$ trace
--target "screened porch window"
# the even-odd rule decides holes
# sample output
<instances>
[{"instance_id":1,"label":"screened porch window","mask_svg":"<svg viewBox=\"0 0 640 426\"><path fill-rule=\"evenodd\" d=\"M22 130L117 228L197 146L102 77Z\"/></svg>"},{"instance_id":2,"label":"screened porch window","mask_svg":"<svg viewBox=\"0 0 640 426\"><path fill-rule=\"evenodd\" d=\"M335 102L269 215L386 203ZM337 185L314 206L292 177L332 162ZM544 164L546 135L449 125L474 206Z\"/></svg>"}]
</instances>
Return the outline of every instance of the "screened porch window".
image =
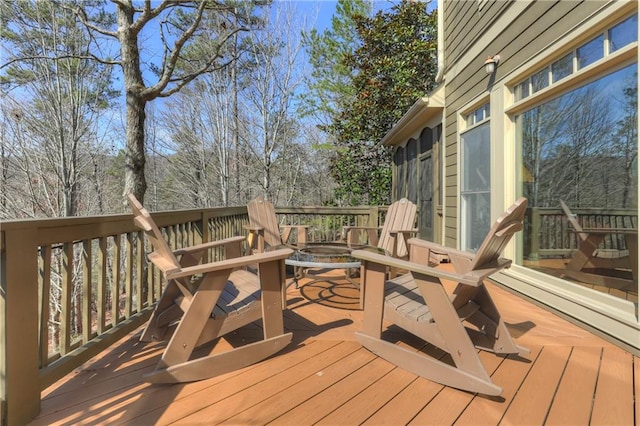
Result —
<instances>
[{"instance_id":1,"label":"screened porch window","mask_svg":"<svg viewBox=\"0 0 640 426\"><path fill-rule=\"evenodd\" d=\"M396 168L396 180L395 187L396 195L395 200L400 199L404 197L406 185L406 181L405 176L406 170L405 151L404 147L398 147L394 154L394 164Z\"/></svg>"}]
</instances>

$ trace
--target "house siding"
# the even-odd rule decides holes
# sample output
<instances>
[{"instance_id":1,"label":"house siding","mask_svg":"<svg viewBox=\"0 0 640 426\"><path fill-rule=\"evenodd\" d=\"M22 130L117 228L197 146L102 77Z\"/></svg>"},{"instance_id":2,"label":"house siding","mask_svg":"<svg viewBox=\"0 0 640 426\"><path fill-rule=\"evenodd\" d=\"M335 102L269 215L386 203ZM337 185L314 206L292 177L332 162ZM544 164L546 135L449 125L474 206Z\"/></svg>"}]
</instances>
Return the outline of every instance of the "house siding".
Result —
<instances>
[{"instance_id":1,"label":"house siding","mask_svg":"<svg viewBox=\"0 0 640 426\"><path fill-rule=\"evenodd\" d=\"M446 99L444 141L445 204L444 217L444 242L447 246L456 247L458 243L458 208L460 189L458 185L458 155L459 127L458 118L463 109L471 107L473 102L483 103L489 101L490 79L482 69L485 57L499 54L501 58L493 84L500 81L577 24L603 7L609 2L597 1L576 2L572 1L499 2L482 2L483 7L479 8L480 2L444 0L444 19L445 93ZM501 25L500 17L508 20L508 25Z\"/></svg>"}]
</instances>

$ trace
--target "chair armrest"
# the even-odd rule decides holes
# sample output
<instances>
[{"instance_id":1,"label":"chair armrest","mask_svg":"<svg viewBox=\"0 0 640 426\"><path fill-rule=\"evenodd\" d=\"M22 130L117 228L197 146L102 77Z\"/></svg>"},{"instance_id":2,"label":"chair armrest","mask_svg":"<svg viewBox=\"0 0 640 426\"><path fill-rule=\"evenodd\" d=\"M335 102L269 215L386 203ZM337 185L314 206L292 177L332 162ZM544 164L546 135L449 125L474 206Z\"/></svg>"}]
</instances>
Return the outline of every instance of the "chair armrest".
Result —
<instances>
[{"instance_id":1,"label":"chair armrest","mask_svg":"<svg viewBox=\"0 0 640 426\"><path fill-rule=\"evenodd\" d=\"M389 233L392 237L396 237L398 234L402 234L404 241L408 243L409 237L412 235L417 234L418 230L419 229L405 229L401 230L390 230Z\"/></svg>"},{"instance_id":2,"label":"chair armrest","mask_svg":"<svg viewBox=\"0 0 640 426\"><path fill-rule=\"evenodd\" d=\"M509 259L503 258L498 258L497 260L491 263L484 265L483 268L470 271L464 274L464 277L474 280L482 281L489 276L502 269L509 268L513 262Z\"/></svg>"},{"instance_id":3,"label":"chair armrest","mask_svg":"<svg viewBox=\"0 0 640 426\"><path fill-rule=\"evenodd\" d=\"M293 253L293 249L284 248L277 250L249 255L215 262L183 268L174 272L167 273L167 278L172 279L202 274L212 272L235 269L253 264L258 264L273 261L286 259Z\"/></svg>"},{"instance_id":4,"label":"chair armrest","mask_svg":"<svg viewBox=\"0 0 640 426\"><path fill-rule=\"evenodd\" d=\"M208 250L208 249L223 246L230 244L241 244L245 239L245 237L240 236L236 237L232 237L220 240L213 241L191 246L178 249L172 252L177 256L185 254L191 254L200 252Z\"/></svg>"},{"instance_id":5,"label":"chair armrest","mask_svg":"<svg viewBox=\"0 0 640 426\"><path fill-rule=\"evenodd\" d=\"M411 248L411 256L416 256L415 249L426 249L440 254L444 254L448 256L459 274L470 279L480 281L492 274L504 268L509 268L512 262L510 259L502 258L498 258L496 261L486 265L482 269L478 269L471 271L467 271L467 265L471 263L475 255L472 253L446 247L439 244L415 238L411 238L408 242ZM413 257L410 257L410 261L415 261Z\"/></svg>"},{"instance_id":6,"label":"chair armrest","mask_svg":"<svg viewBox=\"0 0 640 426\"><path fill-rule=\"evenodd\" d=\"M474 254L444 246L436 243L424 240L417 238L410 238L407 242L411 247L424 248L440 253L469 259L473 259Z\"/></svg>"},{"instance_id":7,"label":"chair armrest","mask_svg":"<svg viewBox=\"0 0 640 426\"><path fill-rule=\"evenodd\" d=\"M473 286L479 286L483 280L470 276L464 276L451 272L412 262L363 250L356 250L352 252L352 256L358 259L387 266L393 268L401 270L407 270L411 272L422 274ZM365 268L366 271L366 263Z\"/></svg>"},{"instance_id":8,"label":"chair armrest","mask_svg":"<svg viewBox=\"0 0 640 426\"><path fill-rule=\"evenodd\" d=\"M415 229L409 229L389 230L389 235L392 239L393 245L391 256L396 257L405 258L409 252L409 246L407 242L412 234L418 233L418 230L414 228ZM401 238L397 238L400 234ZM405 246L402 246L403 241Z\"/></svg>"},{"instance_id":9,"label":"chair armrest","mask_svg":"<svg viewBox=\"0 0 640 426\"><path fill-rule=\"evenodd\" d=\"M416 234L418 231L418 229L414 228L412 229L408 229L392 230L388 231L391 233L395 233L396 234L401 233L406 235L411 234Z\"/></svg>"},{"instance_id":10,"label":"chair armrest","mask_svg":"<svg viewBox=\"0 0 640 426\"><path fill-rule=\"evenodd\" d=\"M243 228L251 232L256 232L264 230L264 227L248 225L244 225Z\"/></svg>"}]
</instances>

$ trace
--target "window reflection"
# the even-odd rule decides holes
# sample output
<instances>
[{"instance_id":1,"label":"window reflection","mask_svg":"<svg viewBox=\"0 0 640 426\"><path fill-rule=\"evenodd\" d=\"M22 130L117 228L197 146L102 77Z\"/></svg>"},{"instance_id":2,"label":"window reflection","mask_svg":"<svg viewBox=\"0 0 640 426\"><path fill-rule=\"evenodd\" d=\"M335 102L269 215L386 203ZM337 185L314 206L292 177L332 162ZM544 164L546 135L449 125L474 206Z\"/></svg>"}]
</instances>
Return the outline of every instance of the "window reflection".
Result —
<instances>
[{"instance_id":1,"label":"window reflection","mask_svg":"<svg viewBox=\"0 0 640 426\"><path fill-rule=\"evenodd\" d=\"M571 53L557 61L552 64L552 82L556 82L569 75L573 72L573 53Z\"/></svg>"},{"instance_id":2,"label":"window reflection","mask_svg":"<svg viewBox=\"0 0 640 426\"><path fill-rule=\"evenodd\" d=\"M583 228L637 228L637 112L637 63L525 112L516 118L518 136L522 155L521 182L523 195L528 198L531 212L524 234L524 265L567 279L571 268L575 267L574 256L585 234L577 231L561 207L562 201L567 205ZM630 267L637 259L629 259L628 237L625 232L603 236L599 250L612 256L627 256L626 260L594 272L605 276L596 285L587 278L570 281L637 302L638 285ZM596 260L580 268L580 274L590 266L597 267Z\"/></svg>"},{"instance_id":3,"label":"window reflection","mask_svg":"<svg viewBox=\"0 0 640 426\"><path fill-rule=\"evenodd\" d=\"M609 36L610 52L613 52L637 40L638 36L638 30L637 13L609 30Z\"/></svg>"},{"instance_id":4,"label":"window reflection","mask_svg":"<svg viewBox=\"0 0 640 426\"><path fill-rule=\"evenodd\" d=\"M548 86L549 82L548 69L546 68L541 71L535 74L531 77L532 85L532 94Z\"/></svg>"},{"instance_id":5,"label":"window reflection","mask_svg":"<svg viewBox=\"0 0 640 426\"><path fill-rule=\"evenodd\" d=\"M604 38L602 34L589 42L578 48L576 52L578 61L578 69L581 69L593 63L599 59L603 58L604 54L603 44Z\"/></svg>"}]
</instances>

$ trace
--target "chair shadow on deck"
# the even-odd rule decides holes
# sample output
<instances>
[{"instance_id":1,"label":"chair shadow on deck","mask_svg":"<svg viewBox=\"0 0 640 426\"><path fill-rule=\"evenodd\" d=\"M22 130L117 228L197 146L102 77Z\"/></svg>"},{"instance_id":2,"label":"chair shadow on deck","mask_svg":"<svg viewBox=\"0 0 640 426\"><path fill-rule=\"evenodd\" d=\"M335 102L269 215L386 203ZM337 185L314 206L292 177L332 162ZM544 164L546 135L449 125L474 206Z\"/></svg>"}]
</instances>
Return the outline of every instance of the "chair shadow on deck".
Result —
<instances>
[{"instance_id":1,"label":"chair shadow on deck","mask_svg":"<svg viewBox=\"0 0 640 426\"><path fill-rule=\"evenodd\" d=\"M335 277L328 276L316 277L310 275L311 280L303 285L299 287L300 296L294 296L289 302L290 305L303 303L310 304L317 304L332 308L354 311L360 310L360 289L351 281L339 276Z\"/></svg>"}]
</instances>

